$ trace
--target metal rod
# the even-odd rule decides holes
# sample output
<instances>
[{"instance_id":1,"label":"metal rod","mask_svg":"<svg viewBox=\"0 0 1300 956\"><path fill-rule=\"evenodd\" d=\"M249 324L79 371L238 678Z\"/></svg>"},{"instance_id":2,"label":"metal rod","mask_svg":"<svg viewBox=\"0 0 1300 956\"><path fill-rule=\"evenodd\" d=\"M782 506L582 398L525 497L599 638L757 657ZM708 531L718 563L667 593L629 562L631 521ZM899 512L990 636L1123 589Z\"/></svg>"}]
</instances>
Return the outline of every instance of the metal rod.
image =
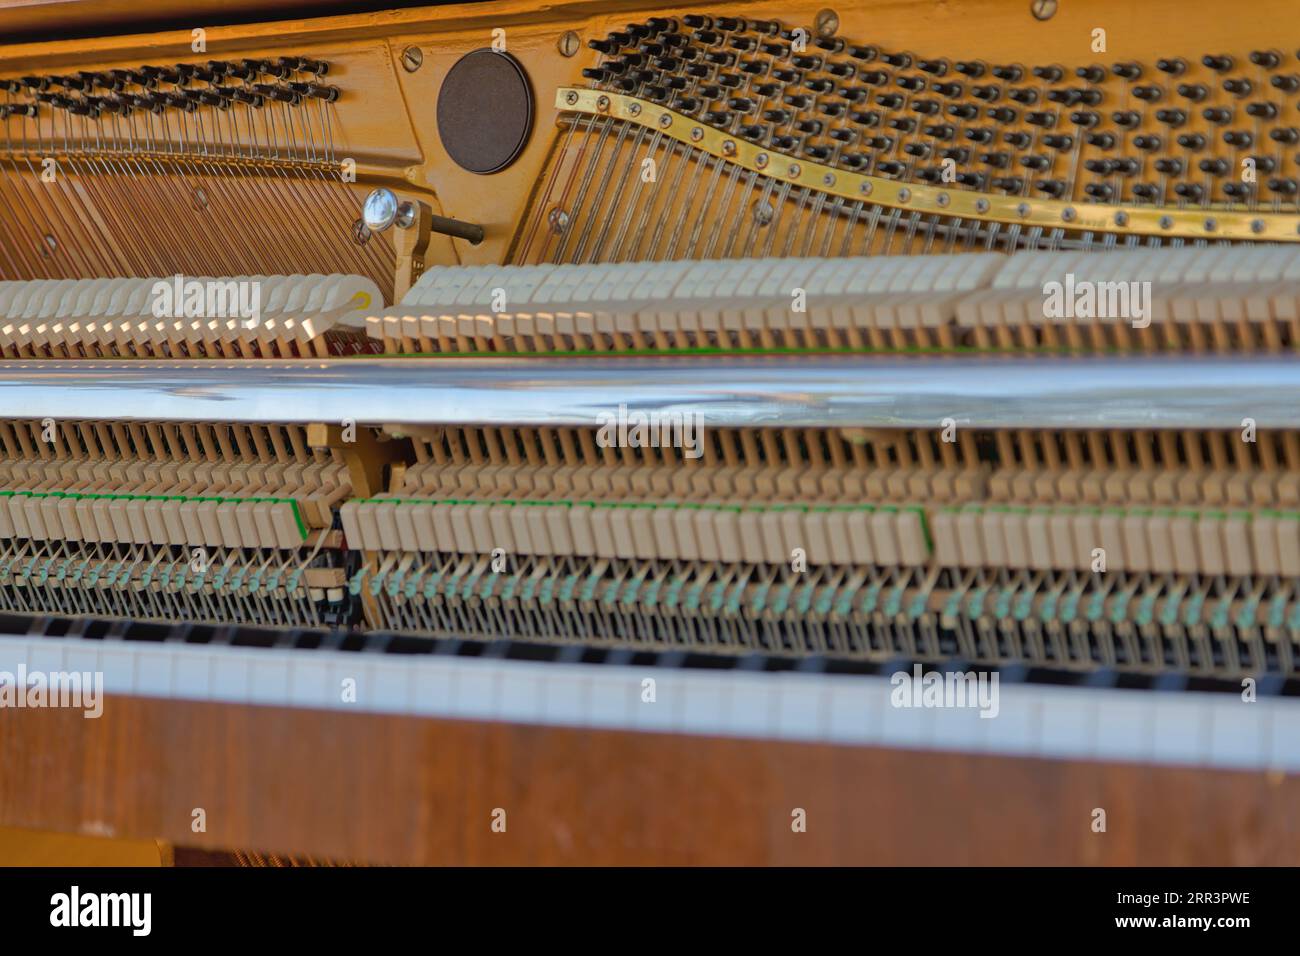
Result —
<instances>
[{"instance_id":1,"label":"metal rod","mask_svg":"<svg viewBox=\"0 0 1300 956\"><path fill-rule=\"evenodd\" d=\"M1023 428L1238 429L1248 417L1260 428L1294 428L1300 399L1300 361L1269 357L1005 357L763 356L759 355L604 359L335 359L290 361L17 361L0 363L0 417L84 420L88 413L103 419L171 421L199 420L256 423L354 422L372 424L506 424L548 426L589 426L624 403L633 411L700 412L705 426L938 428L949 417L958 427Z\"/></svg>"}]
</instances>

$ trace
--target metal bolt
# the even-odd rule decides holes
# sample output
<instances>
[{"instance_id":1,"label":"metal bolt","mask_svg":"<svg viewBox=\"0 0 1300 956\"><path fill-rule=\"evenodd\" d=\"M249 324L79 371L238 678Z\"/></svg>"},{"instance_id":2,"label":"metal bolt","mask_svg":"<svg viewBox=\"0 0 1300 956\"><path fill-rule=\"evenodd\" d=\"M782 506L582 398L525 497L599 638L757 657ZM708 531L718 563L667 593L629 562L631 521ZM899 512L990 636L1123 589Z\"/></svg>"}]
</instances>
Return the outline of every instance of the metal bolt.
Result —
<instances>
[{"instance_id":1,"label":"metal bolt","mask_svg":"<svg viewBox=\"0 0 1300 956\"><path fill-rule=\"evenodd\" d=\"M814 29L817 35L824 38L833 36L837 32L839 25L838 15L834 10L827 8L817 12L814 19Z\"/></svg>"},{"instance_id":2,"label":"metal bolt","mask_svg":"<svg viewBox=\"0 0 1300 956\"><path fill-rule=\"evenodd\" d=\"M405 70L412 73L416 71L422 66L423 60L423 54L421 49L416 46L410 46L405 49L401 55L402 64Z\"/></svg>"},{"instance_id":3,"label":"metal bolt","mask_svg":"<svg viewBox=\"0 0 1300 956\"><path fill-rule=\"evenodd\" d=\"M561 55L565 57L573 57L579 50L581 45L579 36L576 31L569 30L563 33L559 38L557 42L557 48Z\"/></svg>"},{"instance_id":4,"label":"metal bolt","mask_svg":"<svg viewBox=\"0 0 1300 956\"><path fill-rule=\"evenodd\" d=\"M1031 5L1031 11L1034 17L1041 21L1049 19L1056 13L1058 5L1058 0L1032 0Z\"/></svg>"}]
</instances>

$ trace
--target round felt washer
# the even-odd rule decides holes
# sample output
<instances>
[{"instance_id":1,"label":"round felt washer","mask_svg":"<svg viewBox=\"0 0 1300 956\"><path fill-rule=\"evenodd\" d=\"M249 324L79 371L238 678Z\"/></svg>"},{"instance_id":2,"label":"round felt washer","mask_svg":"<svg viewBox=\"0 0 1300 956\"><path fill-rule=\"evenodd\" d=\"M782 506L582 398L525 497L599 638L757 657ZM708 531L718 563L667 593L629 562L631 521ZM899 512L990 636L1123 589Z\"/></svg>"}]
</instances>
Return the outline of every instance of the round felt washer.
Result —
<instances>
[{"instance_id":1,"label":"round felt washer","mask_svg":"<svg viewBox=\"0 0 1300 956\"><path fill-rule=\"evenodd\" d=\"M455 163L473 173L488 174L502 170L516 158L526 144L533 123L533 99L530 85L522 67L511 55L484 48L467 54L453 66L441 86L437 106L437 122L442 145Z\"/></svg>"}]
</instances>

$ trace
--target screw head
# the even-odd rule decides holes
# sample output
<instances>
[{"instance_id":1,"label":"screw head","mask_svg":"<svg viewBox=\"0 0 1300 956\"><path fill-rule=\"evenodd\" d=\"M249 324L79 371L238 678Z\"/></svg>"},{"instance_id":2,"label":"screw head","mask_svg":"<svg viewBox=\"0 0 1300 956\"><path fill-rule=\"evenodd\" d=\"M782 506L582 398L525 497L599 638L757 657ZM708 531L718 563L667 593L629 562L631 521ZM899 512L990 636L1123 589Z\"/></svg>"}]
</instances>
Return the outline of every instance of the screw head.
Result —
<instances>
[{"instance_id":1,"label":"screw head","mask_svg":"<svg viewBox=\"0 0 1300 956\"><path fill-rule=\"evenodd\" d=\"M690 137L693 141L698 142L703 139L704 133L703 129L697 126L691 129Z\"/></svg>"},{"instance_id":2,"label":"screw head","mask_svg":"<svg viewBox=\"0 0 1300 956\"><path fill-rule=\"evenodd\" d=\"M402 65L406 71L412 73L420 69L423 62L423 51L417 46L411 46L402 51L401 57Z\"/></svg>"},{"instance_id":3,"label":"screw head","mask_svg":"<svg viewBox=\"0 0 1300 956\"><path fill-rule=\"evenodd\" d=\"M548 214L548 224L552 232L557 235L561 235L567 230L570 219L566 211L558 207L554 207Z\"/></svg>"},{"instance_id":4,"label":"screw head","mask_svg":"<svg viewBox=\"0 0 1300 956\"><path fill-rule=\"evenodd\" d=\"M1058 0L1032 0L1031 5L1031 12L1035 18L1041 21L1049 19L1057 12L1058 4Z\"/></svg>"},{"instance_id":5,"label":"screw head","mask_svg":"<svg viewBox=\"0 0 1300 956\"><path fill-rule=\"evenodd\" d=\"M831 37L837 32L839 25L839 16L833 9L826 8L818 11L814 19L814 29L817 36L825 38Z\"/></svg>"},{"instance_id":6,"label":"screw head","mask_svg":"<svg viewBox=\"0 0 1300 956\"><path fill-rule=\"evenodd\" d=\"M727 140L722 143L722 150L723 154L730 157L735 155L737 147L734 141Z\"/></svg>"},{"instance_id":7,"label":"screw head","mask_svg":"<svg viewBox=\"0 0 1300 956\"><path fill-rule=\"evenodd\" d=\"M597 110L600 112L608 112L610 105L610 101L607 96L601 95L597 101Z\"/></svg>"},{"instance_id":8,"label":"screw head","mask_svg":"<svg viewBox=\"0 0 1300 956\"><path fill-rule=\"evenodd\" d=\"M577 103L579 97L577 92L572 90L566 93L565 100L568 105L573 105Z\"/></svg>"},{"instance_id":9,"label":"screw head","mask_svg":"<svg viewBox=\"0 0 1300 956\"><path fill-rule=\"evenodd\" d=\"M769 160L768 154L764 153L759 153L755 158L755 164L759 169L763 169L767 167Z\"/></svg>"},{"instance_id":10,"label":"screw head","mask_svg":"<svg viewBox=\"0 0 1300 956\"><path fill-rule=\"evenodd\" d=\"M353 240L357 245L365 245L370 239L372 235L371 231L366 225L363 219L359 218L354 221L351 232Z\"/></svg>"},{"instance_id":11,"label":"screw head","mask_svg":"<svg viewBox=\"0 0 1300 956\"><path fill-rule=\"evenodd\" d=\"M405 229L411 228L418 219L418 207L414 202L408 201L404 201L399 204L395 218L395 225L400 228Z\"/></svg>"},{"instance_id":12,"label":"screw head","mask_svg":"<svg viewBox=\"0 0 1300 956\"><path fill-rule=\"evenodd\" d=\"M562 33L557 42L557 48L560 54L565 57L573 57L579 50L581 45L579 36L576 31L570 30Z\"/></svg>"}]
</instances>

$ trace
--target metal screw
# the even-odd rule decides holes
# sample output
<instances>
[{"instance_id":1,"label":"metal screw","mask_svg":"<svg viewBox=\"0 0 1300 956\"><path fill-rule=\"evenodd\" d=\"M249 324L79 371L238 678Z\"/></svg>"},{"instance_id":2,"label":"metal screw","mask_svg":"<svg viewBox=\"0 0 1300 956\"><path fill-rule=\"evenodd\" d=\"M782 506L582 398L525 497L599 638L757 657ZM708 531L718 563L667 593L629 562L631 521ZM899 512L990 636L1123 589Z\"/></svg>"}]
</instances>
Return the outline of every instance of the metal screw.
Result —
<instances>
[{"instance_id":1,"label":"metal screw","mask_svg":"<svg viewBox=\"0 0 1300 956\"><path fill-rule=\"evenodd\" d=\"M672 114L668 113L663 113L659 118L659 125L664 128L671 126L673 119Z\"/></svg>"},{"instance_id":2,"label":"metal screw","mask_svg":"<svg viewBox=\"0 0 1300 956\"><path fill-rule=\"evenodd\" d=\"M638 103L634 102L628 105L628 113L632 116L639 116L642 110L641 105Z\"/></svg>"},{"instance_id":3,"label":"metal screw","mask_svg":"<svg viewBox=\"0 0 1300 956\"><path fill-rule=\"evenodd\" d=\"M834 10L827 8L817 12L814 19L814 30L819 37L831 37L837 32L839 25L838 15Z\"/></svg>"},{"instance_id":4,"label":"metal screw","mask_svg":"<svg viewBox=\"0 0 1300 956\"><path fill-rule=\"evenodd\" d=\"M737 146L734 141L727 140L722 143L722 150L723 154L730 157L735 155Z\"/></svg>"},{"instance_id":5,"label":"metal screw","mask_svg":"<svg viewBox=\"0 0 1300 956\"><path fill-rule=\"evenodd\" d=\"M755 158L755 164L758 169L763 169L767 167L769 160L767 153L759 153Z\"/></svg>"},{"instance_id":6,"label":"metal screw","mask_svg":"<svg viewBox=\"0 0 1300 956\"><path fill-rule=\"evenodd\" d=\"M422 66L423 60L423 54L421 49L416 46L409 46L401 54L402 65L406 71L412 73L418 70Z\"/></svg>"},{"instance_id":7,"label":"metal screw","mask_svg":"<svg viewBox=\"0 0 1300 956\"><path fill-rule=\"evenodd\" d=\"M606 96L602 95L598 99L596 104L598 112L608 112L610 105L610 99Z\"/></svg>"},{"instance_id":8,"label":"metal screw","mask_svg":"<svg viewBox=\"0 0 1300 956\"><path fill-rule=\"evenodd\" d=\"M555 235L562 235L567 229L570 221L567 213L562 208L557 207L552 209L548 215L548 224Z\"/></svg>"},{"instance_id":9,"label":"metal screw","mask_svg":"<svg viewBox=\"0 0 1300 956\"><path fill-rule=\"evenodd\" d=\"M567 104L572 105L576 104L578 100L578 94L574 91L569 91L566 95L565 99Z\"/></svg>"},{"instance_id":10,"label":"metal screw","mask_svg":"<svg viewBox=\"0 0 1300 956\"><path fill-rule=\"evenodd\" d=\"M1122 227L1127 225L1129 221L1129 217L1127 213L1123 211L1119 211L1115 213L1114 220L1116 225Z\"/></svg>"},{"instance_id":11,"label":"metal screw","mask_svg":"<svg viewBox=\"0 0 1300 956\"><path fill-rule=\"evenodd\" d=\"M704 135L703 129L699 127L694 127L690 133L690 137L694 142L698 142L702 140Z\"/></svg>"},{"instance_id":12,"label":"metal screw","mask_svg":"<svg viewBox=\"0 0 1300 956\"><path fill-rule=\"evenodd\" d=\"M753 210L753 217L758 225L763 226L770 224L774 216L774 207L768 202L760 201L755 203Z\"/></svg>"},{"instance_id":13,"label":"metal screw","mask_svg":"<svg viewBox=\"0 0 1300 956\"><path fill-rule=\"evenodd\" d=\"M366 225L363 219L359 218L354 221L352 228L352 236L355 243L359 245L365 245L370 239L372 234L370 230Z\"/></svg>"},{"instance_id":14,"label":"metal screw","mask_svg":"<svg viewBox=\"0 0 1300 956\"><path fill-rule=\"evenodd\" d=\"M1058 0L1032 0L1031 5L1031 11L1034 17L1041 21L1049 19L1056 13L1058 5Z\"/></svg>"},{"instance_id":15,"label":"metal screw","mask_svg":"<svg viewBox=\"0 0 1300 956\"><path fill-rule=\"evenodd\" d=\"M573 57L580 50L580 38L576 31L569 30L563 33L559 38L557 42L557 48L561 55L565 57Z\"/></svg>"},{"instance_id":16,"label":"metal screw","mask_svg":"<svg viewBox=\"0 0 1300 956\"><path fill-rule=\"evenodd\" d=\"M982 214L989 212L990 205L987 199L981 198L976 200L976 211Z\"/></svg>"},{"instance_id":17,"label":"metal screw","mask_svg":"<svg viewBox=\"0 0 1300 956\"><path fill-rule=\"evenodd\" d=\"M1065 222L1073 222L1076 217L1076 210L1072 207L1067 207L1062 210L1061 217Z\"/></svg>"}]
</instances>

